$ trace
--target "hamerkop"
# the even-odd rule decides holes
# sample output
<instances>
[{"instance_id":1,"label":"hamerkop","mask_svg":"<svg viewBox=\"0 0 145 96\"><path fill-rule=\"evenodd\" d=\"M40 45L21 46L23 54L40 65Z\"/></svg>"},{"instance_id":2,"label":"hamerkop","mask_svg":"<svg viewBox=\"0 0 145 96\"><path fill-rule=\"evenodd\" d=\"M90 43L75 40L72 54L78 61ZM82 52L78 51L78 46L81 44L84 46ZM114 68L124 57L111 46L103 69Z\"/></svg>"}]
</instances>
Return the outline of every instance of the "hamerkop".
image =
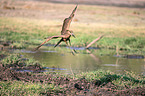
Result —
<instances>
[{"instance_id":1,"label":"hamerkop","mask_svg":"<svg viewBox=\"0 0 145 96\"><path fill-rule=\"evenodd\" d=\"M75 8L72 12L71 14L68 18L64 18L66 19L64 20L61 32L61 35L57 36L54 36L46 38L46 41L45 41L36 48L34 49L37 50L41 47L41 46L47 42L52 39L61 38L59 42L53 47L55 47L61 43L63 40L65 42L67 46L69 46L67 42L68 40L71 47L70 37L72 36L75 37L73 33L73 31L69 30L70 24L74 16L74 14L77 8L77 4Z\"/></svg>"}]
</instances>

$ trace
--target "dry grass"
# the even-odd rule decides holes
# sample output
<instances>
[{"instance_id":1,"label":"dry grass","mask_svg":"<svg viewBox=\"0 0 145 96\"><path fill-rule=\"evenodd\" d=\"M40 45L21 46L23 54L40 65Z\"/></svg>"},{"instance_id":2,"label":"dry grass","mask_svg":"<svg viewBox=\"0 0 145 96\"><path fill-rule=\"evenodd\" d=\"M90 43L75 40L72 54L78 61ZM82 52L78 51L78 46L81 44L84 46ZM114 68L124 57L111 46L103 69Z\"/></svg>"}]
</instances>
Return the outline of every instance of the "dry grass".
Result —
<instances>
[{"instance_id":1,"label":"dry grass","mask_svg":"<svg viewBox=\"0 0 145 96\"><path fill-rule=\"evenodd\" d=\"M122 38L134 37L138 39L138 37L144 38L145 36L145 9L135 8L129 8L123 7L125 8L116 7L88 5L79 5L79 6L72 23L71 22L70 30L73 30L77 38L72 38L72 45L77 46L84 46L90 42L94 39L103 34L104 34L106 39L103 40L106 40L100 43L104 43L108 44L104 46L107 46L110 42L110 47L116 45L119 40L120 44L123 41ZM32 43L33 38L36 42L43 42L38 39L42 39L48 36L57 35L61 34L60 33L64 18L68 17L75 6L74 4L59 4L42 2L24 1L14 1L16 2L11 2L11 6L14 6L15 8L14 10L4 9L0 9L0 17L1 15L0 20L1 20L0 24L0 28L1 32L7 31L11 31L27 35L29 35ZM57 42L57 40L53 40L49 43L53 44ZM113 43L112 45L111 43L112 41ZM115 40L113 39L116 38Z\"/></svg>"}]
</instances>

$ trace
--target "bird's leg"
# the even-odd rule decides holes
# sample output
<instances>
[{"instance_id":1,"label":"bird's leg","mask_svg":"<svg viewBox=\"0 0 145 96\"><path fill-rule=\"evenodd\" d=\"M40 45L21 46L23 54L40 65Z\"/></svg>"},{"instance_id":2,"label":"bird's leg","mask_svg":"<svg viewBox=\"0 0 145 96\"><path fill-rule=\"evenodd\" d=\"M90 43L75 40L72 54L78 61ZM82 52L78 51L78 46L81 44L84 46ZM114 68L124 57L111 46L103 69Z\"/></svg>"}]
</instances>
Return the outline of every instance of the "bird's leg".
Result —
<instances>
[{"instance_id":1,"label":"bird's leg","mask_svg":"<svg viewBox=\"0 0 145 96\"><path fill-rule=\"evenodd\" d=\"M67 41L65 41L66 45L70 48L70 46L68 45Z\"/></svg>"},{"instance_id":2,"label":"bird's leg","mask_svg":"<svg viewBox=\"0 0 145 96\"><path fill-rule=\"evenodd\" d=\"M70 38L69 40L68 38L69 42L70 46L71 46Z\"/></svg>"},{"instance_id":3,"label":"bird's leg","mask_svg":"<svg viewBox=\"0 0 145 96\"><path fill-rule=\"evenodd\" d=\"M72 47L71 44L70 38L69 40L68 38L69 42L71 48ZM75 49L72 50L76 53L77 53Z\"/></svg>"},{"instance_id":4,"label":"bird's leg","mask_svg":"<svg viewBox=\"0 0 145 96\"><path fill-rule=\"evenodd\" d=\"M66 44L71 50L71 46L68 45L67 41L65 41ZM72 53L74 56L76 52L75 52L73 48Z\"/></svg>"},{"instance_id":5,"label":"bird's leg","mask_svg":"<svg viewBox=\"0 0 145 96\"><path fill-rule=\"evenodd\" d=\"M62 38L54 47L54 48L58 45L64 40Z\"/></svg>"}]
</instances>

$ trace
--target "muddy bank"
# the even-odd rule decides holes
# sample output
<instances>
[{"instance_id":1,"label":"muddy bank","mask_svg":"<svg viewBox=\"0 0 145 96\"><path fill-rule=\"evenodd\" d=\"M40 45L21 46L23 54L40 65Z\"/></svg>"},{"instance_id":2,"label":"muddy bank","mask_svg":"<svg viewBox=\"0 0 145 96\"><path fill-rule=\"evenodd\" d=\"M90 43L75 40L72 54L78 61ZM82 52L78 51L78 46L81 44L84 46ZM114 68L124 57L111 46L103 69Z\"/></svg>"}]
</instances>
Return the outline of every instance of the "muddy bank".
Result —
<instances>
[{"instance_id":1,"label":"muddy bank","mask_svg":"<svg viewBox=\"0 0 145 96\"><path fill-rule=\"evenodd\" d=\"M40 93L40 95L83 95L81 96L88 95L96 95L100 96L104 95L106 96L117 95L141 95L141 96L145 95L145 87L141 88L142 87L138 87L133 89L129 89L128 86L125 87L120 90L118 90L118 87L120 86L117 86L114 84L108 79L108 82L103 82L100 80L87 81L85 78L75 79L69 78L71 77L62 76L55 74L46 74L26 72L22 72L14 70L11 69L15 69L20 68L22 69L24 68L26 69L30 69L32 68L34 70L44 70L41 66L37 64L29 66L25 66L25 67L18 65L14 64L6 65L0 64L0 81L11 81L15 80L19 81L30 82L35 83L33 82L38 82L50 84L54 84L55 86L59 86L63 88L61 89L56 92L54 91L56 90L48 90L48 91L44 93L45 92Z\"/></svg>"}]
</instances>

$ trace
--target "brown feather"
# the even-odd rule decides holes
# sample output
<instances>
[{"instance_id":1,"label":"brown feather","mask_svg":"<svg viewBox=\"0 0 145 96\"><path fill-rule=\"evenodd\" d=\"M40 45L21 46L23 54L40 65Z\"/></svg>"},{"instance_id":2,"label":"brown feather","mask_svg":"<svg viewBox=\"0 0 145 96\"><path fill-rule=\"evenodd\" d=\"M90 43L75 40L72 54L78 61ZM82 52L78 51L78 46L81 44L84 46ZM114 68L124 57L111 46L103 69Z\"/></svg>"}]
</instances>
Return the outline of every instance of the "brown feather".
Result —
<instances>
[{"instance_id":1,"label":"brown feather","mask_svg":"<svg viewBox=\"0 0 145 96\"><path fill-rule=\"evenodd\" d=\"M55 46L55 47L61 43L61 41L65 41L67 45L67 41L68 39L70 43L70 39L68 38L70 38L70 34L68 33L69 31L68 32L70 24L74 16L74 14L77 8L77 4L75 8L72 12L71 14L67 19L66 17L63 23L61 34L60 36L55 36L49 37L45 40L47 41L45 41L36 48L35 47L34 51L38 50L41 46L50 40L54 38L62 38Z\"/></svg>"},{"instance_id":2,"label":"brown feather","mask_svg":"<svg viewBox=\"0 0 145 96\"><path fill-rule=\"evenodd\" d=\"M47 40L42 43L36 48L35 47L34 51L38 50L41 46L50 40L54 38L58 38L63 37L61 34L60 36L56 36L48 37Z\"/></svg>"},{"instance_id":3,"label":"brown feather","mask_svg":"<svg viewBox=\"0 0 145 96\"><path fill-rule=\"evenodd\" d=\"M74 16L75 11L76 13L77 6L77 4L75 8L72 12L71 14L67 19L66 17L63 23L61 34L62 35L66 34L66 31L69 30L70 24Z\"/></svg>"}]
</instances>

